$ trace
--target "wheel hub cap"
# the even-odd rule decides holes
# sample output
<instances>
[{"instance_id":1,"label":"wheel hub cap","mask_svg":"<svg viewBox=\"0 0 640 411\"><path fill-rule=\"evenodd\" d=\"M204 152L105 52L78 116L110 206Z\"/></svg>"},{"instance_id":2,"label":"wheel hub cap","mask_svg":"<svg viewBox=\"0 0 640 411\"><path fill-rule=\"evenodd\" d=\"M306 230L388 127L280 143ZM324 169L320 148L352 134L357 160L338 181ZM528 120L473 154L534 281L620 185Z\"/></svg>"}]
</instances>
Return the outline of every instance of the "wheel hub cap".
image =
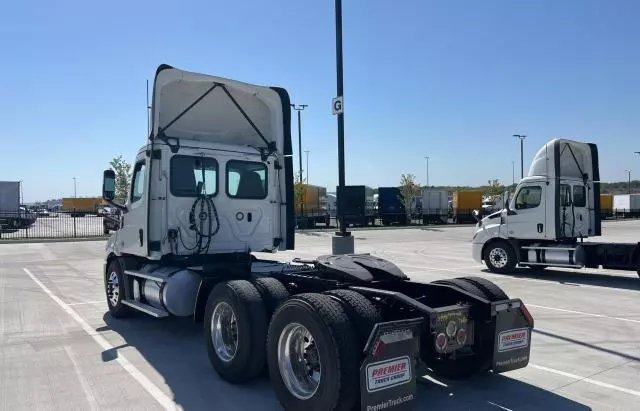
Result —
<instances>
[{"instance_id":1,"label":"wheel hub cap","mask_svg":"<svg viewBox=\"0 0 640 411\"><path fill-rule=\"evenodd\" d=\"M495 248L490 251L489 258L491 262L495 267L500 268L504 267L507 264L508 258L507 254L505 250L501 248Z\"/></svg>"},{"instance_id":2,"label":"wheel hub cap","mask_svg":"<svg viewBox=\"0 0 640 411\"><path fill-rule=\"evenodd\" d=\"M237 319L233 310L229 304L225 302L219 302L213 310L211 332L213 345L217 355L222 361L227 362L231 361L235 357L238 346L238 336Z\"/></svg>"},{"instance_id":3,"label":"wheel hub cap","mask_svg":"<svg viewBox=\"0 0 640 411\"><path fill-rule=\"evenodd\" d=\"M118 304L119 294L119 282L117 274L115 271L110 273L109 278L107 284L107 296L109 301L112 306L116 306Z\"/></svg>"},{"instance_id":4,"label":"wheel hub cap","mask_svg":"<svg viewBox=\"0 0 640 411\"><path fill-rule=\"evenodd\" d=\"M317 346L313 337L307 328L300 324L296 323L291 323L284 328L279 338L278 345L278 365L282 380L291 394L300 399L304 400L313 396L317 390L321 379L321 363Z\"/></svg>"}]
</instances>

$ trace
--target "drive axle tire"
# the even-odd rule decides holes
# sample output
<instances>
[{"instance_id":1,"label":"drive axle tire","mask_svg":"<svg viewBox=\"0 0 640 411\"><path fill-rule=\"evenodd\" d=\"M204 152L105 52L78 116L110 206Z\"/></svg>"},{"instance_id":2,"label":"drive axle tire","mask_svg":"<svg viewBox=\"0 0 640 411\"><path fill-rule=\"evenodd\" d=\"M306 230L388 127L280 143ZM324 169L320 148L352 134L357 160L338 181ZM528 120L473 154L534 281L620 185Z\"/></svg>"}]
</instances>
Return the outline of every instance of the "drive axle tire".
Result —
<instances>
[{"instance_id":1,"label":"drive axle tire","mask_svg":"<svg viewBox=\"0 0 640 411\"><path fill-rule=\"evenodd\" d=\"M278 400L286 410L323 411L330 410L353 410L358 404L360 389L358 351L358 337L347 314L340 303L327 294L304 293L288 298L275 312L270 323L267 341L267 360L271 382Z\"/></svg>"},{"instance_id":2,"label":"drive axle tire","mask_svg":"<svg viewBox=\"0 0 640 411\"><path fill-rule=\"evenodd\" d=\"M454 279L438 280L431 282L434 284L448 285L462 290L468 293L473 295L484 299L488 299L488 296L477 286L460 278L452 278Z\"/></svg>"},{"instance_id":3,"label":"drive axle tire","mask_svg":"<svg viewBox=\"0 0 640 411\"><path fill-rule=\"evenodd\" d=\"M246 382L258 376L265 363L265 344L267 328L267 317L264 304L257 289L247 280L235 280L217 284L210 293L205 310L204 327L205 342L210 362L217 373L226 381L234 384Z\"/></svg>"},{"instance_id":4,"label":"drive axle tire","mask_svg":"<svg viewBox=\"0 0 640 411\"><path fill-rule=\"evenodd\" d=\"M515 269L517 262L517 258L512 246L505 241L495 241L488 245L484 253L483 258L489 270L496 273L505 274L511 273Z\"/></svg>"},{"instance_id":5,"label":"drive axle tire","mask_svg":"<svg viewBox=\"0 0 640 411\"><path fill-rule=\"evenodd\" d=\"M341 289L326 291L326 295L334 296L341 302L350 321L354 326L358 335L359 345L362 351L376 323L382 322L383 318L381 314L371 301L361 294L353 290Z\"/></svg>"},{"instance_id":6,"label":"drive axle tire","mask_svg":"<svg viewBox=\"0 0 640 411\"><path fill-rule=\"evenodd\" d=\"M122 303L122 301L125 297L124 280L124 265L119 258L114 258L109 264L104 280L106 298L110 314L115 318L124 318L133 315L134 313L132 308Z\"/></svg>"},{"instance_id":7,"label":"drive axle tire","mask_svg":"<svg viewBox=\"0 0 640 411\"><path fill-rule=\"evenodd\" d=\"M472 276L467 277L461 277L460 279L467 282L472 284L478 288L483 291L483 292L490 301L495 302L495 301L508 300L509 298L507 294L498 286L492 282L482 277Z\"/></svg>"},{"instance_id":8,"label":"drive axle tire","mask_svg":"<svg viewBox=\"0 0 640 411\"><path fill-rule=\"evenodd\" d=\"M252 282L260 294L266 311L267 318L270 319L270 318L277 307L288 298L289 298L290 294L284 284L275 278L269 277L261 277L253 280Z\"/></svg>"}]
</instances>

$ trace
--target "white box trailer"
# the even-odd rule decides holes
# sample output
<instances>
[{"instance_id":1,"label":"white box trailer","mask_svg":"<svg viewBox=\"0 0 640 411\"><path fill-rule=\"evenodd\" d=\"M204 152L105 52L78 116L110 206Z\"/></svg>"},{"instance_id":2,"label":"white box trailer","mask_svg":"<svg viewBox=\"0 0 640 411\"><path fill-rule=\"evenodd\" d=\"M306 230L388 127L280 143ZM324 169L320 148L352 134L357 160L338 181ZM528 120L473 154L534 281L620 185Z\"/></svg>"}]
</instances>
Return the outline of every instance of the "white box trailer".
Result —
<instances>
[{"instance_id":1,"label":"white box trailer","mask_svg":"<svg viewBox=\"0 0 640 411\"><path fill-rule=\"evenodd\" d=\"M621 216L625 217L629 217L640 216L640 194L622 194L618 195L614 195L613 200L613 205L614 213Z\"/></svg>"},{"instance_id":2,"label":"white box trailer","mask_svg":"<svg viewBox=\"0 0 640 411\"><path fill-rule=\"evenodd\" d=\"M439 224L446 224L448 221L448 198L449 194L447 190L442 190L424 189L422 192L422 219L424 224L431 222Z\"/></svg>"}]
</instances>

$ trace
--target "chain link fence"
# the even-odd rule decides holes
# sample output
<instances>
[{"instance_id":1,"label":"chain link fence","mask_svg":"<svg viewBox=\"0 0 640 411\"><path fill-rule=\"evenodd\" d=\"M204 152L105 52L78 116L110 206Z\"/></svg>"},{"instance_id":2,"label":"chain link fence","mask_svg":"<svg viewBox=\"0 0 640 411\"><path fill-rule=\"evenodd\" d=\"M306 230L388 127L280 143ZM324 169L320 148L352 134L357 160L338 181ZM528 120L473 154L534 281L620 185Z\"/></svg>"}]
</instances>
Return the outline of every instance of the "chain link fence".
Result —
<instances>
[{"instance_id":1,"label":"chain link fence","mask_svg":"<svg viewBox=\"0 0 640 411\"><path fill-rule=\"evenodd\" d=\"M0 211L0 240L23 239L47 239L106 238L110 232L118 227L119 215L93 210L72 209L53 212ZM471 210L444 211L440 210L411 210L410 214L402 213L387 213L380 215L376 209L365 210L364 215L356 216L349 219L349 227L417 226L426 225L475 224ZM298 230L311 229L333 229L338 228L338 222L334 211L328 211L324 210L306 210L304 214L296 216ZM622 210L613 209L601 211L601 220L640 219L640 210Z\"/></svg>"}]
</instances>

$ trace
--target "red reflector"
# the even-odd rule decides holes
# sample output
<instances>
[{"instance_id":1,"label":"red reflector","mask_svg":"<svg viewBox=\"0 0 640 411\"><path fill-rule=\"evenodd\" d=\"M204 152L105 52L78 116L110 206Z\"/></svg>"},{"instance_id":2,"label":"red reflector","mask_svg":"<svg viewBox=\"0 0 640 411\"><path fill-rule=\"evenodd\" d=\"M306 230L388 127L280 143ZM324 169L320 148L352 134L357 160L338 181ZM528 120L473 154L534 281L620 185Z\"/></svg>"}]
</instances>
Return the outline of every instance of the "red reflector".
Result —
<instances>
[{"instance_id":1,"label":"red reflector","mask_svg":"<svg viewBox=\"0 0 640 411\"><path fill-rule=\"evenodd\" d=\"M467 338L467 334L465 329L459 329L457 333L456 340L459 345L464 345L466 342Z\"/></svg>"},{"instance_id":2,"label":"red reflector","mask_svg":"<svg viewBox=\"0 0 640 411\"><path fill-rule=\"evenodd\" d=\"M523 302L521 302L521 307L520 307L527 322L528 322L529 326L533 328L534 326L534 320L532 316L527 308Z\"/></svg>"},{"instance_id":3,"label":"red reflector","mask_svg":"<svg viewBox=\"0 0 640 411\"><path fill-rule=\"evenodd\" d=\"M446 347L447 341L446 337L444 333L440 333L436 338L435 343L437 349L442 350Z\"/></svg>"}]
</instances>

